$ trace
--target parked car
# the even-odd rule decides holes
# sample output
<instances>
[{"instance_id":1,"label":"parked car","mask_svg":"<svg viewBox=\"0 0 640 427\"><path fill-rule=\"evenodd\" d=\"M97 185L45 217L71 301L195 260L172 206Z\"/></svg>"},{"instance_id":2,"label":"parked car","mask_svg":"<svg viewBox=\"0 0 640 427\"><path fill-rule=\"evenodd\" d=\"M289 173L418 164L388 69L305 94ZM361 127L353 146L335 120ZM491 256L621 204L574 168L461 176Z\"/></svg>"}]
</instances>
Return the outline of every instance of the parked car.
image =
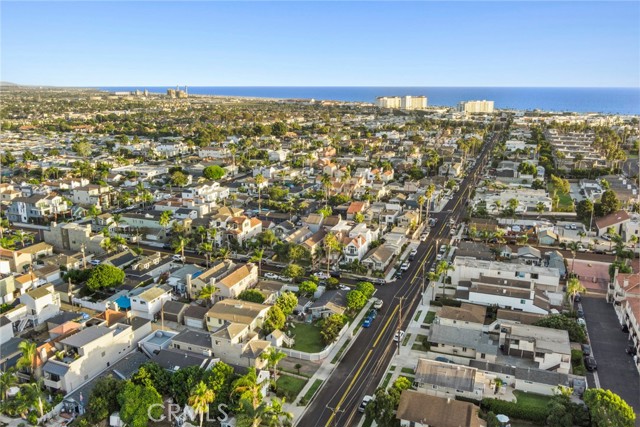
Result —
<instances>
[{"instance_id":1,"label":"parked car","mask_svg":"<svg viewBox=\"0 0 640 427\"><path fill-rule=\"evenodd\" d=\"M376 299L373 305L373 308L377 310L380 310L383 306L383 300L379 299Z\"/></svg>"},{"instance_id":2,"label":"parked car","mask_svg":"<svg viewBox=\"0 0 640 427\"><path fill-rule=\"evenodd\" d=\"M400 270L405 271L409 270L410 264L409 262L405 262L401 265Z\"/></svg>"},{"instance_id":3,"label":"parked car","mask_svg":"<svg viewBox=\"0 0 640 427\"><path fill-rule=\"evenodd\" d=\"M279 276L278 279L286 283L292 283L293 281L293 279L289 277L283 276Z\"/></svg>"},{"instance_id":4,"label":"parked car","mask_svg":"<svg viewBox=\"0 0 640 427\"><path fill-rule=\"evenodd\" d=\"M582 344L581 347L582 351L584 356L590 356L591 354L591 349L590 345L586 344Z\"/></svg>"},{"instance_id":5,"label":"parked car","mask_svg":"<svg viewBox=\"0 0 640 427\"><path fill-rule=\"evenodd\" d=\"M588 356L584 358L584 362L587 369L587 370L592 371L597 370L597 364L595 358L592 356Z\"/></svg>"},{"instance_id":6,"label":"parked car","mask_svg":"<svg viewBox=\"0 0 640 427\"><path fill-rule=\"evenodd\" d=\"M413 249L410 253L409 256L409 260L412 261L413 261L415 257L417 254L417 249Z\"/></svg>"},{"instance_id":7,"label":"parked car","mask_svg":"<svg viewBox=\"0 0 640 427\"><path fill-rule=\"evenodd\" d=\"M439 261L441 261L443 259L443 255L442 253L438 253L436 256L436 260Z\"/></svg>"},{"instance_id":8,"label":"parked car","mask_svg":"<svg viewBox=\"0 0 640 427\"><path fill-rule=\"evenodd\" d=\"M394 343L395 342L399 342L404 338L405 334L405 332L401 330L397 331L393 338Z\"/></svg>"},{"instance_id":9,"label":"parked car","mask_svg":"<svg viewBox=\"0 0 640 427\"><path fill-rule=\"evenodd\" d=\"M368 317L372 319L373 321L376 318L377 314L377 310L373 309L371 309L368 314Z\"/></svg>"},{"instance_id":10,"label":"parked car","mask_svg":"<svg viewBox=\"0 0 640 427\"><path fill-rule=\"evenodd\" d=\"M368 317L364 319L362 326L364 328L368 328L370 327L373 320L369 317Z\"/></svg>"},{"instance_id":11,"label":"parked car","mask_svg":"<svg viewBox=\"0 0 640 427\"><path fill-rule=\"evenodd\" d=\"M365 411L366 406L373 400L373 396L367 395L365 396L364 396L363 400L360 405L358 409L358 410L360 413L364 413Z\"/></svg>"},{"instance_id":12,"label":"parked car","mask_svg":"<svg viewBox=\"0 0 640 427\"><path fill-rule=\"evenodd\" d=\"M454 361L447 358L445 357L439 356L435 358L435 361L437 361L445 363L455 363Z\"/></svg>"},{"instance_id":13,"label":"parked car","mask_svg":"<svg viewBox=\"0 0 640 427\"><path fill-rule=\"evenodd\" d=\"M271 272L268 272L264 274L264 277L268 279L278 279L279 277L280 276L276 274Z\"/></svg>"},{"instance_id":14,"label":"parked car","mask_svg":"<svg viewBox=\"0 0 640 427\"><path fill-rule=\"evenodd\" d=\"M352 289L350 287L346 285L341 284L337 287L341 290L344 290L348 291Z\"/></svg>"},{"instance_id":15,"label":"parked car","mask_svg":"<svg viewBox=\"0 0 640 427\"><path fill-rule=\"evenodd\" d=\"M330 272L330 276L334 278L341 278L341 272L339 271L334 270Z\"/></svg>"},{"instance_id":16,"label":"parked car","mask_svg":"<svg viewBox=\"0 0 640 427\"><path fill-rule=\"evenodd\" d=\"M584 318L584 312L582 308L578 308L576 312L576 313L579 319L580 318Z\"/></svg>"},{"instance_id":17,"label":"parked car","mask_svg":"<svg viewBox=\"0 0 640 427\"><path fill-rule=\"evenodd\" d=\"M425 242L428 236L428 232L427 234L423 234L420 236L420 240L423 242Z\"/></svg>"},{"instance_id":18,"label":"parked car","mask_svg":"<svg viewBox=\"0 0 640 427\"><path fill-rule=\"evenodd\" d=\"M184 262L186 258L186 257L183 256L179 254L175 254L172 256L172 260L177 261Z\"/></svg>"},{"instance_id":19,"label":"parked car","mask_svg":"<svg viewBox=\"0 0 640 427\"><path fill-rule=\"evenodd\" d=\"M96 266L102 263L100 262L102 261L95 259L94 259L90 261L90 264L94 266Z\"/></svg>"}]
</instances>

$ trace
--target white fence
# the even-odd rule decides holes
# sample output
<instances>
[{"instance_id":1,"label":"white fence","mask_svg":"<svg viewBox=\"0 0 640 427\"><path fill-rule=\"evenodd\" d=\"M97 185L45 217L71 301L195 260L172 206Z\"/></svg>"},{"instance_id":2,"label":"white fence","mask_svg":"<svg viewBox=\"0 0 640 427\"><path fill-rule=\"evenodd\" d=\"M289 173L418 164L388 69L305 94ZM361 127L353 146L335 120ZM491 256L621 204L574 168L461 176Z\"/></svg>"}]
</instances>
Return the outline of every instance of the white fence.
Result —
<instances>
[{"instance_id":1,"label":"white fence","mask_svg":"<svg viewBox=\"0 0 640 427\"><path fill-rule=\"evenodd\" d=\"M280 350L284 352L287 356L303 360L313 361L317 361L325 359L329 354L334 347L340 340L344 334L349 330L349 324L345 324L339 333L335 341L320 352L316 353L309 353L293 349L281 348Z\"/></svg>"}]
</instances>

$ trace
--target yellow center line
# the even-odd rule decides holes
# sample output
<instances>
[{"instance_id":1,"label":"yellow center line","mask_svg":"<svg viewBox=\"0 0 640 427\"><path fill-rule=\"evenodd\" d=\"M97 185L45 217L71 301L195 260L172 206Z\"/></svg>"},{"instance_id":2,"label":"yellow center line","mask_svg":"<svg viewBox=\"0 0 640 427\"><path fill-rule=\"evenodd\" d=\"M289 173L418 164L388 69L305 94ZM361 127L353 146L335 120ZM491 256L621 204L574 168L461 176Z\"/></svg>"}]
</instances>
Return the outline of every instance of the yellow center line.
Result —
<instances>
[{"instance_id":1,"label":"yellow center line","mask_svg":"<svg viewBox=\"0 0 640 427\"><path fill-rule=\"evenodd\" d=\"M429 257L433 247L430 247L422 261L416 270L413 277L410 282L411 283L413 283L415 280L418 274Z\"/></svg>"},{"instance_id":2,"label":"yellow center line","mask_svg":"<svg viewBox=\"0 0 640 427\"><path fill-rule=\"evenodd\" d=\"M399 307L397 304L396 306L391 314L387 320L384 326L380 332L373 345L372 348L375 348L379 341L381 339L385 332L388 326L395 316L395 314Z\"/></svg>"},{"instance_id":3,"label":"yellow center line","mask_svg":"<svg viewBox=\"0 0 640 427\"><path fill-rule=\"evenodd\" d=\"M333 419L346 398L347 394L349 393L355 382L361 373L362 370L371 356L373 351L371 348L363 361L360 367L354 376L352 380L341 398L336 407L325 426L325 427L329 427L332 423Z\"/></svg>"}]
</instances>

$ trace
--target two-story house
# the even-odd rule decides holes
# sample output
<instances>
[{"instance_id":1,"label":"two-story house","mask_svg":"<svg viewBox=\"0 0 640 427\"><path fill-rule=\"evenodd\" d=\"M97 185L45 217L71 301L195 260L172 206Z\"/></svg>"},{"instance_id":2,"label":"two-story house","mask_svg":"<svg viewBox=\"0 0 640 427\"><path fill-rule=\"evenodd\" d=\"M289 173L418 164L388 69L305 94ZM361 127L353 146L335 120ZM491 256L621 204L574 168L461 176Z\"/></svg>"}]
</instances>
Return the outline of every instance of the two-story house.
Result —
<instances>
[{"instance_id":1,"label":"two-story house","mask_svg":"<svg viewBox=\"0 0 640 427\"><path fill-rule=\"evenodd\" d=\"M25 305L27 309L27 316L20 322L26 324L30 321L33 327L37 326L59 313L61 304L59 295L55 290L53 284L47 284L29 291L20 296L20 303ZM23 328L17 328L21 330Z\"/></svg>"},{"instance_id":2,"label":"two-story house","mask_svg":"<svg viewBox=\"0 0 640 427\"><path fill-rule=\"evenodd\" d=\"M240 265L214 284L218 291L215 296L217 300L228 298L237 298L240 293L245 290L258 283L258 267L252 263L247 263L249 264Z\"/></svg>"},{"instance_id":3,"label":"two-story house","mask_svg":"<svg viewBox=\"0 0 640 427\"><path fill-rule=\"evenodd\" d=\"M65 200L54 192L46 195L36 194L26 197L17 197L12 200L7 213L7 217L11 222L24 223L34 223L43 224L55 219L60 215L68 214L70 207Z\"/></svg>"},{"instance_id":4,"label":"two-story house","mask_svg":"<svg viewBox=\"0 0 640 427\"><path fill-rule=\"evenodd\" d=\"M76 204L86 206L95 206L99 208L106 209L110 207L111 205L112 190L110 186L91 184L82 187L78 187L72 190L72 201Z\"/></svg>"},{"instance_id":5,"label":"two-story house","mask_svg":"<svg viewBox=\"0 0 640 427\"><path fill-rule=\"evenodd\" d=\"M171 301L171 297L170 286L166 285L158 286L152 285L144 289L140 289L141 292L130 295L131 311L132 315L135 316L151 320L158 318L165 302Z\"/></svg>"},{"instance_id":6,"label":"two-story house","mask_svg":"<svg viewBox=\"0 0 640 427\"><path fill-rule=\"evenodd\" d=\"M226 235L229 241L234 241L241 245L246 241L256 236L262 232L262 222L256 218L250 218L243 216L231 218L227 223Z\"/></svg>"},{"instance_id":7,"label":"two-story house","mask_svg":"<svg viewBox=\"0 0 640 427\"><path fill-rule=\"evenodd\" d=\"M222 327L227 323L235 323L247 325L251 331L254 331L262 326L262 325L270 306L266 305L229 298L219 301L207 312L206 317L207 327L209 331L216 331Z\"/></svg>"},{"instance_id":8,"label":"two-story house","mask_svg":"<svg viewBox=\"0 0 640 427\"><path fill-rule=\"evenodd\" d=\"M537 364L539 369L568 374L571 368L571 349L568 331L528 325L502 323L500 330L500 337L499 341L502 352L511 356L532 360Z\"/></svg>"},{"instance_id":9,"label":"two-story house","mask_svg":"<svg viewBox=\"0 0 640 427\"><path fill-rule=\"evenodd\" d=\"M105 321L85 328L54 344L60 355L48 360L43 367L44 385L53 390L58 390L69 393L96 376L135 349L138 342L152 332L151 322L145 319L131 318L130 324L117 322L110 325Z\"/></svg>"}]
</instances>

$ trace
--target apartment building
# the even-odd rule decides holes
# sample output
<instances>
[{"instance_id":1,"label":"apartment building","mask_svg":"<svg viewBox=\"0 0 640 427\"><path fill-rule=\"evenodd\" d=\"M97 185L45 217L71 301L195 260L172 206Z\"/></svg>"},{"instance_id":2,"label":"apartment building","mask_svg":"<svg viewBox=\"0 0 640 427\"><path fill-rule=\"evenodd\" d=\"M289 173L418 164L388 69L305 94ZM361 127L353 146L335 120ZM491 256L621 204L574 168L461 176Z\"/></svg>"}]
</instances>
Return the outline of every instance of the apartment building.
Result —
<instances>
[{"instance_id":1,"label":"apartment building","mask_svg":"<svg viewBox=\"0 0 640 427\"><path fill-rule=\"evenodd\" d=\"M494 113L494 101L480 100L475 101L463 101L459 103L457 107L458 111L466 114L473 113Z\"/></svg>"},{"instance_id":2,"label":"apartment building","mask_svg":"<svg viewBox=\"0 0 640 427\"><path fill-rule=\"evenodd\" d=\"M49 230L43 230L44 238L45 242L50 244L57 248L66 250L79 251L84 251L88 254L104 254L105 252L100 243L106 238L101 234L96 234L92 233L91 224L63 223L52 222L50 226Z\"/></svg>"},{"instance_id":3,"label":"apartment building","mask_svg":"<svg viewBox=\"0 0 640 427\"><path fill-rule=\"evenodd\" d=\"M56 219L58 215L63 215L69 213L70 207L62 197L54 193L50 193L45 195L40 194L36 194L26 197L16 197L12 199L6 214L9 221L19 223L32 223L43 224Z\"/></svg>"},{"instance_id":4,"label":"apartment building","mask_svg":"<svg viewBox=\"0 0 640 427\"><path fill-rule=\"evenodd\" d=\"M567 374L571 371L571 349L568 331L528 325L503 323L500 328L499 344L503 353L512 356L532 360L536 363L539 369Z\"/></svg>"}]
</instances>

